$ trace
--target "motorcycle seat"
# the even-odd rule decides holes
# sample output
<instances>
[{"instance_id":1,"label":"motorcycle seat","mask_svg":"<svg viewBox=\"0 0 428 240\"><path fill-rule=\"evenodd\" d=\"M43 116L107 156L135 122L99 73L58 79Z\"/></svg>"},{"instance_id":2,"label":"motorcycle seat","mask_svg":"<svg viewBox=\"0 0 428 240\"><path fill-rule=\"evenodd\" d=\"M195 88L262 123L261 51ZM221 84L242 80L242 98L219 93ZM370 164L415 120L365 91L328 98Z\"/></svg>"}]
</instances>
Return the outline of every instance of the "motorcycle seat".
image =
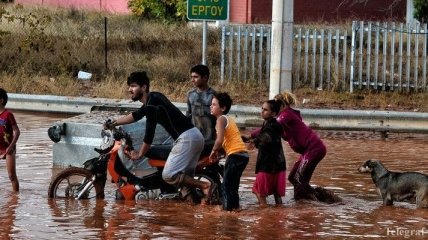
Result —
<instances>
[{"instance_id":1,"label":"motorcycle seat","mask_svg":"<svg viewBox=\"0 0 428 240\"><path fill-rule=\"evenodd\" d=\"M166 160L173 147L173 144L163 144L161 145L154 145L149 148L145 155L147 158L159 160ZM202 151L201 156L208 156L211 152L214 143L215 142L211 141L205 143L204 148Z\"/></svg>"},{"instance_id":2,"label":"motorcycle seat","mask_svg":"<svg viewBox=\"0 0 428 240\"><path fill-rule=\"evenodd\" d=\"M173 146L173 144L164 144L160 145L152 145L146 153L145 155L147 158L159 160L166 160L168 157L169 153L170 153Z\"/></svg>"}]
</instances>

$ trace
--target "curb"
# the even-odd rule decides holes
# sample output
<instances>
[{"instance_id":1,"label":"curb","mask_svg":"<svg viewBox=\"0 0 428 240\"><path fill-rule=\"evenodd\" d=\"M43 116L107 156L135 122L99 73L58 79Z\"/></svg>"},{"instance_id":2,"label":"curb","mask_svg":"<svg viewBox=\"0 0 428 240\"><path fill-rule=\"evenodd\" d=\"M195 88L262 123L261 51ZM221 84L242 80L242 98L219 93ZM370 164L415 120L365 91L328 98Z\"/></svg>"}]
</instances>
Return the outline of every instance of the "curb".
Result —
<instances>
[{"instance_id":1,"label":"curb","mask_svg":"<svg viewBox=\"0 0 428 240\"><path fill-rule=\"evenodd\" d=\"M428 133L428 113L420 112L376 111L378 110L345 110L323 109L300 109L303 117L306 123L315 129L326 130L361 131L398 132L421 133ZM124 109L131 110L139 108L142 105L138 102L133 102L126 100L99 98L71 97L44 95L14 94L10 92L9 97L8 108L12 109L28 111L58 113L81 114L90 113L93 109L104 110L113 110ZM260 126L262 122L260 115L260 107L239 105L233 105L229 114L236 118L236 122L242 127L253 127ZM187 104L181 103L173 102L178 108L184 112L187 108Z\"/></svg>"}]
</instances>

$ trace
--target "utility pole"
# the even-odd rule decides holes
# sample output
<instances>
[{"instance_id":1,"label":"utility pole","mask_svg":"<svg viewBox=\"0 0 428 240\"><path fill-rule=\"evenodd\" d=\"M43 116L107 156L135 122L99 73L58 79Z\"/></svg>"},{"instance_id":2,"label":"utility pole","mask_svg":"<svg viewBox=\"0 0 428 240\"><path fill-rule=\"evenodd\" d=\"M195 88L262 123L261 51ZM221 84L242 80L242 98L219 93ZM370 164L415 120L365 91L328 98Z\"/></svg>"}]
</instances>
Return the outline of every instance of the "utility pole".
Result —
<instances>
[{"instance_id":1,"label":"utility pole","mask_svg":"<svg viewBox=\"0 0 428 240\"><path fill-rule=\"evenodd\" d=\"M412 24L412 25L417 21L414 17L413 13L414 11L414 7L413 0L407 0L406 5L406 23L408 24Z\"/></svg>"},{"instance_id":2,"label":"utility pole","mask_svg":"<svg viewBox=\"0 0 428 240\"><path fill-rule=\"evenodd\" d=\"M271 57L269 98L272 99L277 94L285 90L292 91L292 76L293 36L293 26L294 18L293 14L294 8L294 0L273 0L272 9L272 42Z\"/></svg>"}]
</instances>

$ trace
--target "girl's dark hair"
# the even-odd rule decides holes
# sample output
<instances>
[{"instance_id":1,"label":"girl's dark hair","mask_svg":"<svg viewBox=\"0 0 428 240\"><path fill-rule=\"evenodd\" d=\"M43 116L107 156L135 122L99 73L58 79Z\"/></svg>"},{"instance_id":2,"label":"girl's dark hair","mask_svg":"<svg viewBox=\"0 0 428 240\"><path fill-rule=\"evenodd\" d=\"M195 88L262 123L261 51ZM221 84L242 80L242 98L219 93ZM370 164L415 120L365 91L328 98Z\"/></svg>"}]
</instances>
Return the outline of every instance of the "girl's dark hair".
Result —
<instances>
[{"instance_id":1,"label":"girl's dark hair","mask_svg":"<svg viewBox=\"0 0 428 240\"><path fill-rule=\"evenodd\" d=\"M219 105L222 109L224 106L225 110L223 112L223 114L227 114L230 110L232 104L232 100L228 93L224 92L218 92L214 94L214 98L218 99Z\"/></svg>"},{"instance_id":2,"label":"girl's dark hair","mask_svg":"<svg viewBox=\"0 0 428 240\"><path fill-rule=\"evenodd\" d=\"M277 115L279 113L280 109L280 102L276 100L269 100L265 102L269 105L272 112L277 113L274 115Z\"/></svg>"},{"instance_id":3,"label":"girl's dark hair","mask_svg":"<svg viewBox=\"0 0 428 240\"><path fill-rule=\"evenodd\" d=\"M148 77L146 72L144 71L135 71L137 72L132 72L129 76L127 80L128 87L130 84L135 83L141 86L146 85L147 85L147 89L149 89L150 83L150 81Z\"/></svg>"},{"instance_id":4,"label":"girl's dark hair","mask_svg":"<svg viewBox=\"0 0 428 240\"><path fill-rule=\"evenodd\" d=\"M0 88L0 99L3 99L3 106L5 106L7 104L8 98L7 92L2 88Z\"/></svg>"}]
</instances>

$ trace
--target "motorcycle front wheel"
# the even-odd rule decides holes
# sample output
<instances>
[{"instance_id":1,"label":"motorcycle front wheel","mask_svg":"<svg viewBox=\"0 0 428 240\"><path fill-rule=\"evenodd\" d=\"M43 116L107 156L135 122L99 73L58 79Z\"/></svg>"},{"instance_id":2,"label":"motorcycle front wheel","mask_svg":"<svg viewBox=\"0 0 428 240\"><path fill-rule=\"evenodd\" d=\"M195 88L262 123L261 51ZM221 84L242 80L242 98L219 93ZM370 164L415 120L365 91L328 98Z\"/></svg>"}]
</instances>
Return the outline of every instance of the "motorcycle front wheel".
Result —
<instances>
[{"instance_id":1,"label":"motorcycle front wheel","mask_svg":"<svg viewBox=\"0 0 428 240\"><path fill-rule=\"evenodd\" d=\"M93 174L88 170L83 168L72 167L66 169L61 172L56 176L52 180L48 190L48 198L67 199L84 199L99 198L104 195L103 193L104 189L97 184L93 184L92 181Z\"/></svg>"}]
</instances>

